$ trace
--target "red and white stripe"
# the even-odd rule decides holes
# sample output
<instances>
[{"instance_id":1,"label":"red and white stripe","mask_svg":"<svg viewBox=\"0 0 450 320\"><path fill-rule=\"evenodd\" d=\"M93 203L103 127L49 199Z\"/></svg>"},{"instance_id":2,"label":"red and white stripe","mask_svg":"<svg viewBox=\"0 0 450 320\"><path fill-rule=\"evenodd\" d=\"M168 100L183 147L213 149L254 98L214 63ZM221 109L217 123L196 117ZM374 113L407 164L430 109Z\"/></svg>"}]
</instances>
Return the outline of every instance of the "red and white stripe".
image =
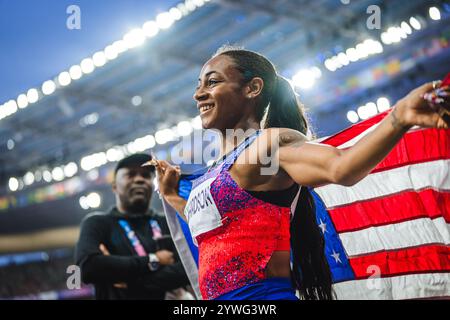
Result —
<instances>
[{"instance_id":1,"label":"red and white stripe","mask_svg":"<svg viewBox=\"0 0 450 320\"><path fill-rule=\"evenodd\" d=\"M339 299L408 299L450 297L450 130L421 129L413 128L403 138L383 161L364 179L352 187L330 185L315 189L326 205L343 245L357 279L336 284L334 288ZM385 112L359 124L353 126L320 142L343 149L350 148L361 139L372 131L389 112Z\"/></svg>"}]
</instances>

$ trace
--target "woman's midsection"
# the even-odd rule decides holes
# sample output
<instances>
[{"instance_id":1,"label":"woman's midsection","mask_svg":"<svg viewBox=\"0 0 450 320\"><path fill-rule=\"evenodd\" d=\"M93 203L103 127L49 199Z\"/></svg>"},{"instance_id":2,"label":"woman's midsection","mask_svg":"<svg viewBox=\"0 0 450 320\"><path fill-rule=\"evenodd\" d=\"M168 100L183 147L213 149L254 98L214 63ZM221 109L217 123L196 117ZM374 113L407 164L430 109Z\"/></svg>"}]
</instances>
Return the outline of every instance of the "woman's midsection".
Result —
<instances>
[{"instance_id":1,"label":"woman's midsection","mask_svg":"<svg viewBox=\"0 0 450 320\"><path fill-rule=\"evenodd\" d=\"M275 251L272 255L267 265L265 270L265 274L267 278L280 277L290 277L290 251Z\"/></svg>"}]
</instances>

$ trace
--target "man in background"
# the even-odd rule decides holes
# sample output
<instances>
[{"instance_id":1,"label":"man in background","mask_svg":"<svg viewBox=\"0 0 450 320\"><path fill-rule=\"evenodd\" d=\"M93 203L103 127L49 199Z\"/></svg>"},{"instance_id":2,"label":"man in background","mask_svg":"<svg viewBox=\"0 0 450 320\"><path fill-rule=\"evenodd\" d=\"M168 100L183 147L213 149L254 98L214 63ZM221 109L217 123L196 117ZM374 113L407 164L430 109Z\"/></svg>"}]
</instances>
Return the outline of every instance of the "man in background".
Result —
<instances>
[{"instance_id":1,"label":"man in background","mask_svg":"<svg viewBox=\"0 0 450 320\"><path fill-rule=\"evenodd\" d=\"M96 212L89 215L82 222L79 240L76 247L76 263L80 266L83 282L95 284L96 299L146 299L161 300L165 298L167 292L188 285L188 279L181 263L178 258L164 217L158 215L150 209L155 173L153 166L141 167L144 163L151 160L151 156L143 154L135 154L121 160L116 167L112 187L116 200L116 205L107 213Z\"/></svg>"}]
</instances>

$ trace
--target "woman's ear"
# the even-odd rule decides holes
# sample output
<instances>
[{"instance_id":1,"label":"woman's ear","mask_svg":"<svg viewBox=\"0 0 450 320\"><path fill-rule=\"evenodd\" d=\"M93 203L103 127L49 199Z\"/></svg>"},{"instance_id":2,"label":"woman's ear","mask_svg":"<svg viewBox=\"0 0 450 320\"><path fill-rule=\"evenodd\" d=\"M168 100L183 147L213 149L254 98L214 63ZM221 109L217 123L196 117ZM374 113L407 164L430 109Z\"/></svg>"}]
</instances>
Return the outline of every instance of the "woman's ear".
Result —
<instances>
[{"instance_id":1,"label":"woman's ear","mask_svg":"<svg viewBox=\"0 0 450 320\"><path fill-rule=\"evenodd\" d=\"M248 82L246 89L246 97L250 99L255 98L261 95L264 86L264 82L262 78L258 77L254 77L253 79Z\"/></svg>"}]
</instances>

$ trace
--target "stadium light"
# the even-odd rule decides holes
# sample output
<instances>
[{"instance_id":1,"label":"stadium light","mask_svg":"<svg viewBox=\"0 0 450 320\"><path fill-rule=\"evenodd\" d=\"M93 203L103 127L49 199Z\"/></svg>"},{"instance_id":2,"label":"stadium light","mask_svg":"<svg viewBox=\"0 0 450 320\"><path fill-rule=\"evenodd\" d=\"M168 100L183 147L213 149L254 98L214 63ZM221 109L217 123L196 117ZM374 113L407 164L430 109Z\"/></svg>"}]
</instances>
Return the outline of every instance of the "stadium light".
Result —
<instances>
[{"instance_id":1,"label":"stadium light","mask_svg":"<svg viewBox=\"0 0 450 320\"><path fill-rule=\"evenodd\" d=\"M187 136L191 134L193 130L191 123L187 121L182 121L178 123L177 128L177 133L181 136Z\"/></svg>"},{"instance_id":2,"label":"stadium light","mask_svg":"<svg viewBox=\"0 0 450 320\"><path fill-rule=\"evenodd\" d=\"M341 65L345 66L349 65L350 61L346 54L342 52L338 54L337 57L338 60Z\"/></svg>"},{"instance_id":3,"label":"stadium light","mask_svg":"<svg viewBox=\"0 0 450 320\"><path fill-rule=\"evenodd\" d=\"M115 162L121 160L124 156L124 154L120 147L116 146L107 150L106 155L107 161L110 162Z\"/></svg>"},{"instance_id":4,"label":"stadium light","mask_svg":"<svg viewBox=\"0 0 450 320\"><path fill-rule=\"evenodd\" d=\"M69 70L69 74L71 79L73 80L77 80L81 78L83 74L81 67L78 65L73 65Z\"/></svg>"},{"instance_id":5,"label":"stadium light","mask_svg":"<svg viewBox=\"0 0 450 320\"><path fill-rule=\"evenodd\" d=\"M361 59L367 58L369 55L370 54L368 49L364 43L360 43L356 46L356 50L359 57Z\"/></svg>"},{"instance_id":6,"label":"stadium light","mask_svg":"<svg viewBox=\"0 0 450 320\"><path fill-rule=\"evenodd\" d=\"M366 107L366 105L362 105L364 106L360 106L357 110L357 113L360 119L365 120L369 118L369 113Z\"/></svg>"},{"instance_id":7,"label":"stadium light","mask_svg":"<svg viewBox=\"0 0 450 320\"><path fill-rule=\"evenodd\" d=\"M98 122L99 116L99 114L95 112L93 113L92 113L86 116L86 124L89 125L93 125Z\"/></svg>"},{"instance_id":8,"label":"stadium light","mask_svg":"<svg viewBox=\"0 0 450 320\"><path fill-rule=\"evenodd\" d=\"M11 150L15 147L15 143L13 139L8 139L7 144L7 149L10 150Z\"/></svg>"},{"instance_id":9,"label":"stadium light","mask_svg":"<svg viewBox=\"0 0 450 320\"><path fill-rule=\"evenodd\" d=\"M87 202L86 196L83 196L79 198L79 202L80 206L83 210L89 210L90 207Z\"/></svg>"},{"instance_id":10,"label":"stadium light","mask_svg":"<svg viewBox=\"0 0 450 320\"><path fill-rule=\"evenodd\" d=\"M139 28L136 28L127 33L123 38L123 40L125 44L129 49L137 47L141 45L145 42L145 35L143 30Z\"/></svg>"},{"instance_id":11,"label":"stadium light","mask_svg":"<svg viewBox=\"0 0 450 320\"><path fill-rule=\"evenodd\" d=\"M152 148L156 145L156 141L153 135L148 135L144 137L144 140L147 145L147 149L151 149Z\"/></svg>"},{"instance_id":12,"label":"stadium light","mask_svg":"<svg viewBox=\"0 0 450 320\"><path fill-rule=\"evenodd\" d=\"M320 78L322 75L322 71L317 67L315 66L310 69L316 79Z\"/></svg>"},{"instance_id":13,"label":"stadium light","mask_svg":"<svg viewBox=\"0 0 450 320\"><path fill-rule=\"evenodd\" d=\"M194 4L198 7L200 7L204 5L205 1L203 0L192 0Z\"/></svg>"},{"instance_id":14,"label":"stadium light","mask_svg":"<svg viewBox=\"0 0 450 320\"><path fill-rule=\"evenodd\" d=\"M32 88L28 90L27 95L28 102L31 104L37 102L39 99L39 95L38 91L34 88Z\"/></svg>"},{"instance_id":15,"label":"stadium light","mask_svg":"<svg viewBox=\"0 0 450 320\"><path fill-rule=\"evenodd\" d=\"M371 102L370 102L366 104L366 110L368 118L369 118L376 115L378 112L377 105L375 103Z\"/></svg>"},{"instance_id":16,"label":"stadium light","mask_svg":"<svg viewBox=\"0 0 450 320\"><path fill-rule=\"evenodd\" d=\"M104 50L105 56L108 60L113 60L117 58L118 56L118 52L116 47L112 45L108 45Z\"/></svg>"},{"instance_id":17,"label":"stadium light","mask_svg":"<svg viewBox=\"0 0 450 320\"><path fill-rule=\"evenodd\" d=\"M28 186L34 183L35 179L34 174L32 172L28 172L24 175L23 180L25 185Z\"/></svg>"},{"instance_id":18,"label":"stadium light","mask_svg":"<svg viewBox=\"0 0 450 320\"><path fill-rule=\"evenodd\" d=\"M78 167L76 163L72 162L71 162L64 166L63 172L64 170L64 175L69 178L74 176L78 171Z\"/></svg>"},{"instance_id":19,"label":"stadium light","mask_svg":"<svg viewBox=\"0 0 450 320\"><path fill-rule=\"evenodd\" d=\"M357 123L359 121L359 117L357 113L358 112L356 112L352 110L348 112L347 113L347 119L352 123Z\"/></svg>"},{"instance_id":20,"label":"stadium light","mask_svg":"<svg viewBox=\"0 0 450 320\"><path fill-rule=\"evenodd\" d=\"M161 144L161 145L166 143L170 141L173 141L175 137L175 133L170 129L162 129L164 130L157 131L155 134L155 139L156 143Z\"/></svg>"},{"instance_id":21,"label":"stadium light","mask_svg":"<svg viewBox=\"0 0 450 320\"><path fill-rule=\"evenodd\" d=\"M86 203L89 207L94 209L100 207L102 201L101 197L98 193L94 192L92 192L86 196Z\"/></svg>"},{"instance_id":22,"label":"stadium light","mask_svg":"<svg viewBox=\"0 0 450 320\"><path fill-rule=\"evenodd\" d=\"M385 97L382 97L377 100L377 107L379 112L381 113L387 110L391 107L390 101Z\"/></svg>"},{"instance_id":23,"label":"stadium light","mask_svg":"<svg viewBox=\"0 0 450 320\"><path fill-rule=\"evenodd\" d=\"M131 101L134 107L135 105L136 107L141 105L143 101L142 97L137 95L133 97L132 97Z\"/></svg>"},{"instance_id":24,"label":"stadium light","mask_svg":"<svg viewBox=\"0 0 450 320\"><path fill-rule=\"evenodd\" d=\"M441 14L440 10L436 7L431 7L429 10L429 14L431 19L436 21L441 19Z\"/></svg>"},{"instance_id":25,"label":"stadium light","mask_svg":"<svg viewBox=\"0 0 450 320\"><path fill-rule=\"evenodd\" d=\"M154 21L147 21L147 22L143 24L142 29L146 37L150 38L156 36L160 30L157 23Z\"/></svg>"},{"instance_id":26,"label":"stadium light","mask_svg":"<svg viewBox=\"0 0 450 320\"><path fill-rule=\"evenodd\" d=\"M2 117L6 117L11 115L17 112L18 108L17 104L15 100L9 100L0 110L2 110L4 112L4 116L3 114Z\"/></svg>"},{"instance_id":27,"label":"stadium light","mask_svg":"<svg viewBox=\"0 0 450 320\"><path fill-rule=\"evenodd\" d=\"M412 29L408 23L404 21L401 23L401 27L404 32L409 35L410 34L412 34Z\"/></svg>"},{"instance_id":28,"label":"stadium light","mask_svg":"<svg viewBox=\"0 0 450 320\"><path fill-rule=\"evenodd\" d=\"M196 9L196 5L195 5L194 1L190 0L186 0L185 2L185 6L188 12L190 12Z\"/></svg>"},{"instance_id":29,"label":"stadium light","mask_svg":"<svg viewBox=\"0 0 450 320\"><path fill-rule=\"evenodd\" d=\"M360 120L358 119L365 120L380 113L384 112L392 107L391 106L389 99L385 97L378 98L376 103L370 102L366 104L361 106L355 111L352 110L347 112L347 118L351 123L355 123Z\"/></svg>"},{"instance_id":30,"label":"stadium light","mask_svg":"<svg viewBox=\"0 0 450 320\"><path fill-rule=\"evenodd\" d=\"M354 48L349 48L348 50L347 48L346 54L350 62L355 62L359 60L359 56L357 50Z\"/></svg>"},{"instance_id":31,"label":"stadium light","mask_svg":"<svg viewBox=\"0 0 450 320\"><path fill-rule=\"evenodd\" d=\"M417 18L413 17L411 17L409 21L411 26L416 30L421 30L422 26L420 22Z\"/></svg>"},{"instance_id":32,"label":"stadium light","mask_svg":"<svg viewBox=\"0 0 450 320\"><path fill-rule=\"evenodd\" d=\"M105 152L100 152L87 156L83 157L80 162L81 168L85 171L89 171L93 169L101 166L107 163L108 161Z\"/></svg>"},{"instance_id":33,"label":"stadium light","mask_svg":"<svg viewBox=\"0 0 450 320\"><path fill-rule=\"evenodd\" d=\"M384 44L389 45L393 43L391 39L391 35L387 32L383 32L381 35L381 39Z\"/></svg>"},{"instance_id":34,"label":"stadium light","mask_svg":"<svg viewBox=\"0 0 450 320\"><path fill-rule=\"evenodd\" d=\"M55 83L51 80L47 80L49 81L45 81L42 85L42 91L44 94L45 95L50 95L55 91L56 87Z\"/></svg>"},{"instance_id":35,"label":"stadium light","mask_svg":"<svg viewBox=\"0 0 450 320\"><path fill-rule=\"evenodd\" d=\"M119 41L115 41L112 45L115 50L118 53L116 54L120 54L128 50L128 48L124 40L117 40Z\"/></svg>"},{"instance_id":36,"label":"stadium light","mask_svg":"<svg viewBox=\"0 0 450 320\"><path fill-rule=\"evenodd\" d=\"M317 79L315 74L314 73L314 72L309 69L302 69L295 74L292 79L293 84L298 87L302 89L309 89L313 87Z\"/></svg>"},{"instance_id":37,"label":"stadium light","mask_svg":"<svg viewBox=\"0 0 450 320\"><path fill-rule=\"evenodd\" d=\"M169 10L169 13L174 20L176 21L180 20L183 16L183 15L180 9L175 7Z\"/></svg>"},{"instance_id":38,"label":"stadium light","mask_svg":"<svg viewBox=\"0 0 450 320\"><path fill-rule=\"evenodd\" d=\"M174 22L174 19L172 15L168 12L162 12L164 13L160 13L156 18L156 23L160 29L166 29L170 27Z\"/></svg>"},{"instance_id":39,"label":"stadium light","mask_svg":"<svg viewBox=\"0 0 450 320\"><path fill-rule=\"evenodd\" d=\"M23 109L27 107L28 105L29 104L27 95L23 94L20 94L17 99L17 104L18 108Z\"/></svg>"},{"instance_id":40,"label":"stadium light","mask_svg":"<svg viewBox=\"0 0 450 320\"><path fill-rule=\"evenodd\" d=\"M372 55L382 53L384 50L382 43L378 41L372 39L368 39L358 44L353 48L349 48L344 52L339 53L339 54L328 59L324 63L325 67L330 71L333 72L343 67L348 65L352 62L356 62L362 59L364 59ZM392 43L391 39L392 35L386 32L382 34L382 38L384 43Z\"/></svg>"},{"instance_id":41,"label":"stadium light","mask_svg":"<svg viewBox=\"0 0 450 320\"><path fill-rule=\"evenodd\" d=\"M49 182L48 183L52 181L53 179L51 172L47 170L45 170L42 174L42 176L45 182Z\"/></svg>"},{"instance_id":42,"label":"stadium light","mask_svg":"<svg viewBox=\"0 0 450 320\"><path fill-rule=\"evenodd\" d=\"M327 59L324 64L327 69L332 72L334 72L338 69L337 68L336 64L335 64L333 59L329 58L331 59Z\"/></svg>"},{"instance_id":43,"label":"stadium light","mask_svg":"<svg viewBox=\"0 0 450 320\"><path fill-rule=\"evenodd\" d=\"M93 72L95 68L95 66L93 60L90 58L87 58L83 59L80 65L81 67L82 72L85 74L89 74Z\"/></svg>"},{"instance_id":44,"label":"stadium light","mask_svg":"<svg viewBox=\"0 0 450 320\"><path fill-rule=\"evenodd\" d=\"M161 145L167 143L168 141L167 136L166 138L165 132L164 130L160 130L155 133L155 139L156 143L161 144Z\"/></svg>"},{"instance_id":45,"label":"stadium light","mask_svg":"<svg viewBox=\"0 0 450 320\"><path fill-rule=\"evenodd\" d=\"M104 52L103 51L99 51L94 54L92 58L93 62L96 67L101 67L106 64L106 61L107 59Z\"/></svg>"},{"instance_id":46,"label":"stadium light","mask_svg":"<svg viewBox=\"0 0 450 320\"><path fill-rule=\"evenodd\" d=\"M40 172L39 170L34 173L35 182L40 182L42 179L42 175L41 170Z\"/></svg>"},{"instance_id":47,"label":"stadium light","mask_svg":"<svg viewBox=\"0 0 450 320\"><path fill-rule=\"evenodd\" d=\"M194 130L199 130L203 128L202 123L200 116L197 116L191 120L191 123Z\"/></svg>"},{"instance_id":48,"label":"stadium light","mask_svg":"<svg viewBox=\"0 0 450 320\"><path fill-rule=\"evenodd\" d=\"M65 71L61 73L60 73L58 77L58 81L61 86L66 86L70 84L72 79L71 78L70 73Z\"/></svg>"},{"instance_id":49,"label":"stadium light","mask_svg":"<svg viewBox=\"0 0 450 320\"><path fill-rule=\"evenodd\" d=\"M155 140L153 136L149 135L147 136L136 139L131 143L130 144L130 149L135 150L135 152L142 152L155 146Z\"/></svg>"},{"instance_id":50,"label":"stadium light","mask_svg":"<svg viewBox=\"0 0 450 320\"><path fill-rule=\"evenodd\" d=\"M364 45L365 45L370 55L371 54L379 54L383 52L384 50L382 45L379 41L371 40L373 39L369 39L364 41Z\"/></svg>"},{"instance_id":51,"label":"stadium light","mask_svg":"<svg viewBox=\"0 0 450 320\"><path fill-rule=\"evenodd\" d=\"M52 170L51 175L52 173L52 179L56 181L62 181L64 178L64 172L62 168L60 167L56 167Z\"/></svg>"},{"instance_id":52,"label":"stadium light","mask_svg":"<svg viewBox=\"0 0 450 320\"><path fill-rule=\"evenodd\" d=\"M185 16L189 14L189 11L184 3L179 3L181 4L178 4L176 8L179 9L179 10L183 16Z\"/></svg>"},{"instance_id":53,"label":"stadium light","mask_svg":"<svg viewBox=\"0 0 450 320\"><path fill-rule=\"evenodd\" d=\"M8 103L4 103L6 104L0 105L0 120L1 120L7 117L8 116L8 112L7 107L8 109Z\"/></svg>"},{"instance_id":54,"label":"stadium light","mask_svg":"<svg viewBox=\"0 0 450 320\"><path fill-rule=\"evenodd\" d=\"M19 186L19 182L17 178L13 177L11 177L8 182L8 186L10 190L10 191L14 192L18 190Z\"/></svg>"}]
</instances>

